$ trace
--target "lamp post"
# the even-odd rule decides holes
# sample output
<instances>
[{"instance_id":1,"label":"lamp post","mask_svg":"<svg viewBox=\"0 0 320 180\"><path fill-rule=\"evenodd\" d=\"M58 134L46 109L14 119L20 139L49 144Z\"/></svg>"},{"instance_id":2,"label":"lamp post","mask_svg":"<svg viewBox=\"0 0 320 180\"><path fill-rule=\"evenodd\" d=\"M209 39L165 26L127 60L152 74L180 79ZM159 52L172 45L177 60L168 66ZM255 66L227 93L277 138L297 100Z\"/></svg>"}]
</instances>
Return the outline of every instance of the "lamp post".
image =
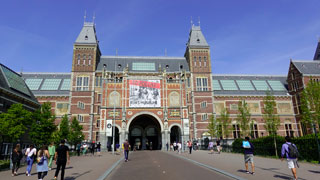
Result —
<instances>
[{"instance_id":1,"label":"lamp post","mask_svg":"<svg viewBox=\"0 0 320 180\"><path fill-rule=\"evenodd\" d=\"M107 65L105 64L103 64L103 77L102 81L103 79L102 89L103 87L102 91L104 94L101 96L104 97L106 93L105 94L103 90L104 90L104 85L106 89L107 88L106 83L106 69ZM108 142L107 131L105 127L104 127L103 127L105 131L105 143L104 147L107 147L108 144L106 143ZM104 99L102 97L102 101L101 102L103 106L103 103ZM106 122L104 122L104 126L106 125ZM105 121L104 118L103 121ZM108 152L108 147L107 150ZM105 110L104 112L106 112Z\"/></svg>"},{"instance_id":2,"label":"lamp post","mask_svg":"<svg viewBox=\"0 0 320 180\"><path fill-rule=\"evenodd\" d=\"M311 120L314 131L317 145L318 151L318 162L320 165L320 146L319 139L317 133L316 125L312 119ZM310 111L310 118L313 118L313 114L315 114L315 111Z\"/></svg>"},{"instance_id":3,"label":"lamp post","mask_svg":"<svg viewBox=\"0 0 320 180\"><path fill-rule=\"evenodd\" d=\"M183 154L185 146L184 143L184 124L183 120L182 105L182 97L183 99L182 92L182 77L185 75L182 73L183 65L181 65L179 66L180 70L180 75L179 79L180 87L180 111L181 127L182 128L181 133L182 152Z\"/></svg>"},{"instance_id":4,"label":"lamp post","mask_svg":"<svg viewBox=\"0 0 320 180\"><path fill-rule=\"evenodd\" d=\"M113 130L112 135L113 133L112 137L113 135L113 144L112 153L114 156L115 142L115 107L116 99L114 96L114 100L113 115ZM116 64L117 64L115 60L115 65L114 69L115 67L114 82L114 92L116 92L116 71L117 73ZM120 69L121 68L121 64L118 64L118 68Z\"/></svg>"}]
</instances>

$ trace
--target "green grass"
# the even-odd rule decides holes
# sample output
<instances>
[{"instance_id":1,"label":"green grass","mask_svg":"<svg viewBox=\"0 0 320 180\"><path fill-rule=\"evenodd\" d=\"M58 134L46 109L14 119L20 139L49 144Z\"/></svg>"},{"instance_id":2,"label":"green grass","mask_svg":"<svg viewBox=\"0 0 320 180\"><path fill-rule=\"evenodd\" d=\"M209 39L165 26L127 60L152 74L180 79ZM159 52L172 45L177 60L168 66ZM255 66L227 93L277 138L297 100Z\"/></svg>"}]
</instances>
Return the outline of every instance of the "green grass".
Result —
<instances>
[{"instance_id":1,"label":"green grass","mask_svg":"<svg viewBox=\"0 0 320 180\"><path fill-rule=\"evenodd\" d=\"M9 168L10 166L10 161L8 160L0 160L0 170Z\"/></svg>"}]
</instances>

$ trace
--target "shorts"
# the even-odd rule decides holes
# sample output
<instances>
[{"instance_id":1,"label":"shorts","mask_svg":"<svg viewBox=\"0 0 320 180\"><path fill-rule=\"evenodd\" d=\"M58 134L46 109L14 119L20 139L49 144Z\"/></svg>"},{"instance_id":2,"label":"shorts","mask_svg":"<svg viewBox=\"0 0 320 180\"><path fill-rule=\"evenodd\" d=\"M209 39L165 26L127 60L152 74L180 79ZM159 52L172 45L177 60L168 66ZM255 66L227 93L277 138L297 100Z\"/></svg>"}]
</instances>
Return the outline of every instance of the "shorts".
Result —
<instances>
[{"instance_id":1,"label":"shorts","mask_svg":"<svg viewBox=\"0 0 320 180\"><path fill-rule=\"evenodd\" d=\"M101 149L99 148L98 147L97 152L101 152Z\"/></svg>"},{"instance_id":2,"label":"shorts","mask_svg":"<svg viewBox=\"0 0 320 180\"><path fill-rule=\"evenodd\" d=\"M245 154L244 157L245 163L246 163L250 162L252 165L253 161L253 154Z\"/></svg>"},{"instance_id":3,"label":"shorts","mask_svg":"<svg viewBox=\"0 0 320 180\"><path fill-rule=\"evenodd\" d=\"M297 159L287 159L288 168L290 169L295 168L297 168Z\"/></svg>"}]
</instances>

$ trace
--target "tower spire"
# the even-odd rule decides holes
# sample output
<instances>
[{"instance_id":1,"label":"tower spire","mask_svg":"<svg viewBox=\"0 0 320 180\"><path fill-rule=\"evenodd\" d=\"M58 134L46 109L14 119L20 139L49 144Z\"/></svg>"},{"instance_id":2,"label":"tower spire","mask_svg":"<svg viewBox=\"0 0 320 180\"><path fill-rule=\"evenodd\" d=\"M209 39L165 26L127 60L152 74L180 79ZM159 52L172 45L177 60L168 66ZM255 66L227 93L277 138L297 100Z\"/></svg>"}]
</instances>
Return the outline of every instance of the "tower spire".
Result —
<instances>
[{"instance_id":1,"label":"tower spire","mask_svg":"<svg viewBox=\"0 0 320 180\"><path fill-rule=\"evenodd\" d=\"M84 24L86 21L86 11L85 9L84 20Z\"/></svg>"},{"instance_id":2,"label":"tower spire","mask_svg":"<svg viewBox=\"0 0 320 180\"><path fill-rule=\"evenodd\" d=\"M95 17L96 19L95 15L95 11L93 14L93 24L95 21Z\"/></svg>"},{"instance_id":3,"label":"tower spire","mask_svg":"<svg viewBox=\"0 0 320 180\"><path fill-rule=\"evenodd\" d=\"M193 27L193 22L192 17L191 15L191 19L190 24L191 22L191 27Z\"/></svg>"},{"instance_id":4,"label":"tower spire","mask_svg":"<svg viewBox=\"0 0 320 180\"><path fill-rule=\"evenodd\" d=\"M200 28L200 16L198 16L198 24Z\"/></svg>"}]
</instances>

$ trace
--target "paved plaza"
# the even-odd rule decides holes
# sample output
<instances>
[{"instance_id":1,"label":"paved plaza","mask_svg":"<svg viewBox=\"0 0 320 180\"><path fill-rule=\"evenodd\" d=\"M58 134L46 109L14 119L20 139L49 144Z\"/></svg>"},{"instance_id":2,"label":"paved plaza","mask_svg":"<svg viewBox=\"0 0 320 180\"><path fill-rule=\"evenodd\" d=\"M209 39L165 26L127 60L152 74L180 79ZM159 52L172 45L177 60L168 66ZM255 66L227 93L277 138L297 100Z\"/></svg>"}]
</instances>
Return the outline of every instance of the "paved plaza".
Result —
<instances>
[{"instance_id":1,"label":"paved plaza","mask_svg":"<svg viewBox=\"0 0 320 180\"><path fill-rule=\"evenodd\" d=\"M244 170L243 155L230 153L211 154L207 151L193 151L192 154L185 153L179 154L177 152L155 151L137 151L129 153L129 162L124 162L122 154L113 155L108 152L104 152L101 157L88 155L79 157L75 156L71 157L71 163L67 167L65 175L65 180L93 180L97 179L116 180L155 179L153 180L162 179L168 180L179 179L183 180L194 179L217 179L221 180L228 179L257 179L262 180L277 179L281 180L286 179L292 179L291 171L287 168L286 162L275 159L259 157L254 157L254 161L256 166L256 175L246 174ZM300 180L308 179L312 180L319 179L320 171L320 166L316 164L304 163L300 162L300 167L298 170L298 175ZM31 177L26 177L24 173L26 168L25 166L19 169L18 176L12 178L10 170L0 172L0 180L14 179L19 180L37 179L36 168L34 164ZM45 179L51 179L54 175L54 168Z\"/></svg>"}]
</instances>

